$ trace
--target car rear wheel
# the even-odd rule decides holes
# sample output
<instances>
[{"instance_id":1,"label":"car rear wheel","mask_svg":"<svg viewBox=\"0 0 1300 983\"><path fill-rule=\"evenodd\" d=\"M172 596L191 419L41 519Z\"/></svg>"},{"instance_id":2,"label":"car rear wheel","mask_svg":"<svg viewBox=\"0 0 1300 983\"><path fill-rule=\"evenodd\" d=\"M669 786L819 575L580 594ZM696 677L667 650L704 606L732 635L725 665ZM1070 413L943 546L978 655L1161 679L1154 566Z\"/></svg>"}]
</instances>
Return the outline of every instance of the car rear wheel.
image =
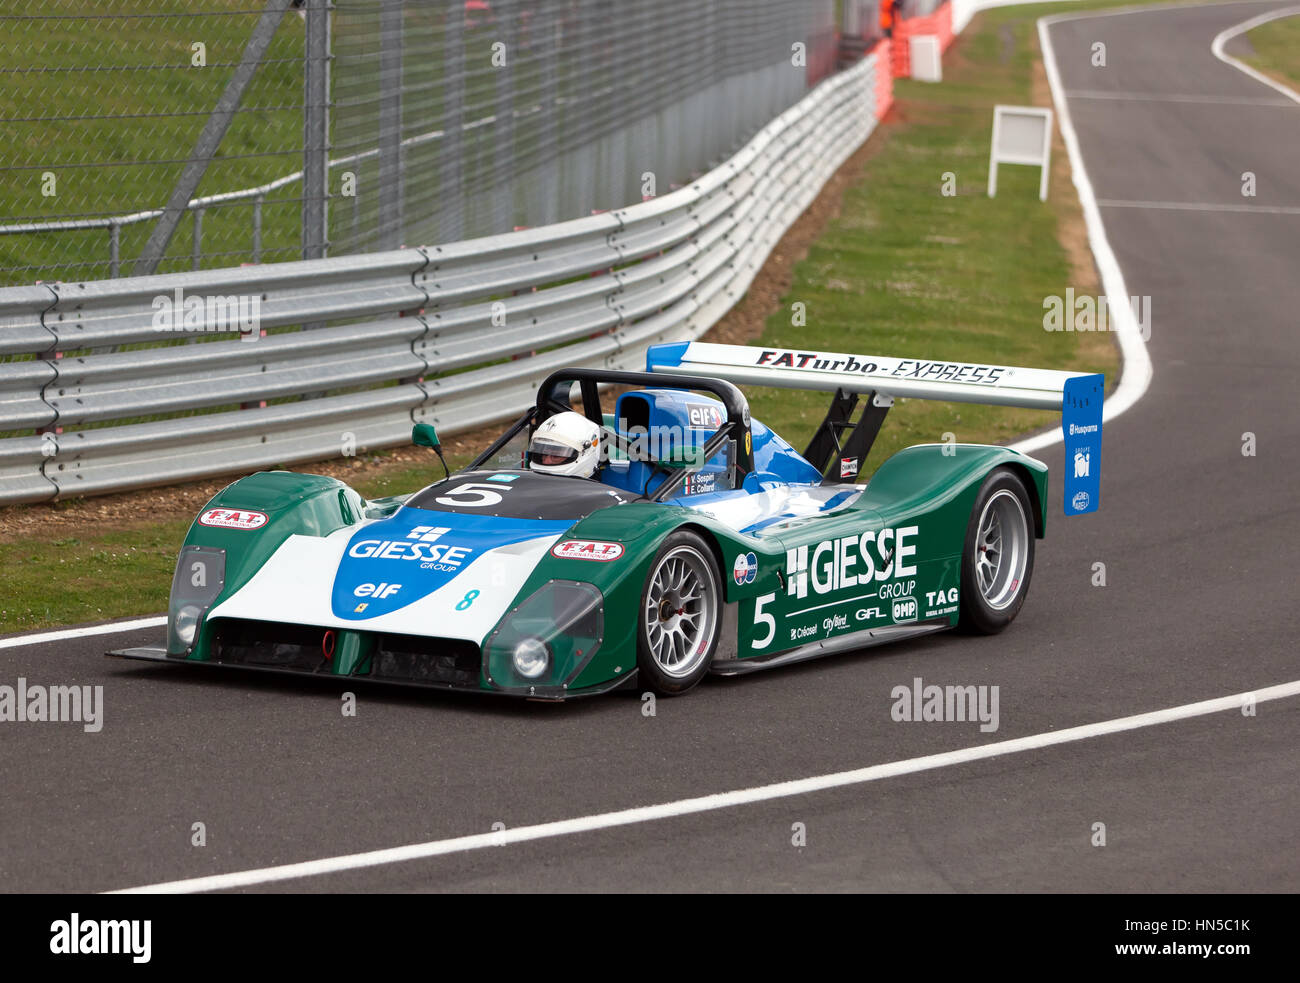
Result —
<instances>
[{"instance_id":1,"label":"car rear wheel","mask_svg":"<svg viewBox=\"0 0 1300 983\"><path fill-rule=\"evenodd\" d=\"M1016 616L1023 604L1032 575L1035 543L1032 506L1028 491L1019 476L1004 467L990 472L981 487L969 520L962 561L960 626L983 635L1001 632Z\"/></svg>"},{"instance_id":2,"label":"car rear wheel","mask_svg":"<svg viewBox=\"0 0 1300 983\"><path fill-rule=\"evenodd\" d=\"M722 593L720 578L710 549L703 539L691 532L681 531L672 534L666 539L651 565L641 597L637 643L640 678L655 692L662 695L678 695L694 687L709 670L720 634Z\"/></svg>"}]
</instances>

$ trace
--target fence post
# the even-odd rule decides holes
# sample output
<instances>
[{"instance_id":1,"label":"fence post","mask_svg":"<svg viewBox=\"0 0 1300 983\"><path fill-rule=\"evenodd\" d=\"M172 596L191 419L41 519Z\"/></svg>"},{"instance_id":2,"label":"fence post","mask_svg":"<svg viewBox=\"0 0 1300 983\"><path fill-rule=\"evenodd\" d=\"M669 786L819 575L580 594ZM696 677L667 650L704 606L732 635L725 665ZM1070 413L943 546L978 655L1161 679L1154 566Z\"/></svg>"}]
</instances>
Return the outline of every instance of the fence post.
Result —
<instances>
[{"instance_id":1,"label":"fence post","mask_svg":"<svg viewBox=\"0 0 1300 983\"><path fill-rule=\"evenodd\" d=\"M443 143L439 181L440 216L437 233L440 241L447 242L463 239L464 227L463 151L464 101L465 97L464 4L456 3L448 6L445 16L443 74L444 80L443 101Z\"/></svg>"},{"instance_id":2,"label":"fence post","mask_svg":"<svg viewBox=\"0 0 1300 983\"><path fill-rule=\"evenodd\" d=\"M536 10L533 39L536 55L540 59L542 76L542 120L540 139L542 150L542 179L541 184L543 199L538 224L551 224L559 221L558 116L558 78L557 63L559 56L560 8L556 0L548 0Z\"/></svg>"},{"instance_id":3,"label":"fence post","mask_svg":"<svg viewBox=\"0 0 1300 983\"><path fill-rule=\"evenodd\" d=\"M110 222L108 227L109 233L110 261L110 278L117 279L120 273L120 225L116 222Z\"/></svg>"},{"instance_id":4,"label":"fence post","mask_svg":"<svg viewBox=\"0 0 1300 983\"><path fill-rule=\"evenodd\" d=\"M302 258L307 259L323 258L327 251L329 132L329 116L330 0L305 0L306 32L304 86L304 115L302 201Z\"/></svg>"},{"instance_id":5,"label":"fence post","mask_svg":"<svg viewBox=\"0 0 1300 983\"><path fill-rule=\"evenodd\" d=\"M495 9L499 34L496 41L504 45L504 63L494 66L496 80L494 170L499 182L492 188L493 204L492 234L512 231L513 187L512 183L514 148L514 111L512 77L516 61L519 57L516 26L517 10L513 0L498 0Z\"/></svg>"},{"instance_id":6,"label":"fence post","mask_svg":"<svg viewBox=\"0 0 1300 983\"><path fill-rule=\"evenodd\" d=\"M202 228L204 208L195 208L193 212L192 269L197 271L200 267L201 255Z\"/></svg>"},{"instance_id":7,"label":"fence post","mask_svg":"<svg viewBox=\"0 0 1300 983\"><path fill-rule=\"evenodd\" d=\"M262 247L262 213L265 196L259 193L254 200L252 220L253 220L252 262L260 264Z\"/></svg>"},{"instance_id":8,"label":"fence post","mask_svg":"<svg viewBox=\"0 0 1300 983\"><path fill-rule=\"evenodd\" d=\"M403 28L404 0L383 0L380 10L380 71L378 204L378 246L384 250L402 246L404 227L403 205L404 199L402 155Z\"/></svg>"}]
</instances>

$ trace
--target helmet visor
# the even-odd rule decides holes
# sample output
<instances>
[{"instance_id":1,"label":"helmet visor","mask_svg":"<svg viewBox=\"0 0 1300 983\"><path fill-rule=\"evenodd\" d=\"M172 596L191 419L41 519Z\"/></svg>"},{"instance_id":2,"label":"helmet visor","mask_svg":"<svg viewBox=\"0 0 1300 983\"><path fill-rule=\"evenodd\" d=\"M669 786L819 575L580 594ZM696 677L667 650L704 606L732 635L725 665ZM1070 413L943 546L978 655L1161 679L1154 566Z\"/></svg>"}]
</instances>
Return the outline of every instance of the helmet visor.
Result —
<instances>
[{"instance_id":1,"label":"helmet visor","mask_svg":"<svg viewBox=\"0 0 1300 983\"><path fill-rule=\"evenodd\" d=\"M575 462L579 454L578 450L555 441L542 438L533 441L529 448L527 456L527 462L530 466L537 465L548 467L555 467Z\"/></svg>"}]
</instances>

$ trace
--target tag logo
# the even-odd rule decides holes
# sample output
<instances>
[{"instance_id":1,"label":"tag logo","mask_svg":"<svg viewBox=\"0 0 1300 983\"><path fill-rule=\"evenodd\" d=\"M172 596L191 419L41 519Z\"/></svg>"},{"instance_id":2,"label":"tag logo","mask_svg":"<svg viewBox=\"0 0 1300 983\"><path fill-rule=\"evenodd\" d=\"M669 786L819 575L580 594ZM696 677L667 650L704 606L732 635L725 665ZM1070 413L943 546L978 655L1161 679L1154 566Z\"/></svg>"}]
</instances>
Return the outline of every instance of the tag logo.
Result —
<instances>
[{"instance_id":1,"label":"tag logo","mask_svg":"<svg viewBox=\"0 0 1300 983\"><path fill-rule=\"evenodd\" d=\"M567 540L556 544L551 551L552 555L561 559L575 559L607 562L619 559L623 555L624 547L619 543L579 540Z\"/></svg>"},{"instance_id":2,"label":"tag logo","mask_svg":"<svg viewBox=\"0 0 1300 983\"><path fill-rule=\"evenodd\" d=\"M269 520L265 513L254 510L240 510L224 508L213 508L202 513L198 520L198 524L211 527L243 530L247 531L257 529L265 525Z\"/></svg>"}]
</instances>

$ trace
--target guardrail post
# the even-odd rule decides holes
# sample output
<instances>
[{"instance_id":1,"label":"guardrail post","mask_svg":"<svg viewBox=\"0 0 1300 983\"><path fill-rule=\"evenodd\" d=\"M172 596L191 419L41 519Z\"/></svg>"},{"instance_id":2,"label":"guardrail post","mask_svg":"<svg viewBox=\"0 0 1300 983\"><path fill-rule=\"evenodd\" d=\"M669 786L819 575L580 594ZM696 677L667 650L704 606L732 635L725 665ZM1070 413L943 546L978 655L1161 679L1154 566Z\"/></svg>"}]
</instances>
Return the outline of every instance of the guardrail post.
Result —
<instances>
[{"instance_id":1,"label":"guardrail post","mask_svg":"<svg viewBox=\"0 0 1300 983\"><path fill-rule=\"evenodd\" d=\"M380 10L380 45L379 166L378 244L381 249L399 248L402 244L404 227L403 207L404 199L402 156L403 30L404 0L383 0ZM354 225L358 213L354 207Z\"/></svg>"},{"instance_id":2,"label":"guardrail post","mask_svg":"<svg viewBox=\"0 0 1300 983\"><path fill-rule=\"evenodd\" d=\"M327 214L329 135L328 124L329 116L330 0L305 0L306 40L304 83L304 116L302 200L302 258L307 259L324 258L327 248Z\"/></svg>"}]
</instances>

